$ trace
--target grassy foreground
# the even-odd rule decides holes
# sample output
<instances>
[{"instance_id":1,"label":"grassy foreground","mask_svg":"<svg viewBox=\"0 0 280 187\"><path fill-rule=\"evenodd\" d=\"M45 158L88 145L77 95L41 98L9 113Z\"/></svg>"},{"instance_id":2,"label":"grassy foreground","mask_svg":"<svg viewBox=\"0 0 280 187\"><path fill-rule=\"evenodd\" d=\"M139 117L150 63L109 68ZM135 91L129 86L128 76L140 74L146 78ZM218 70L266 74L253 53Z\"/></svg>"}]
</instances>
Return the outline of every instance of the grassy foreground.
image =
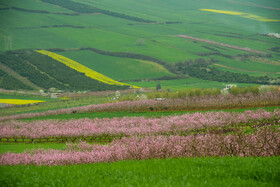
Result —
<instances>
[{"instance_id":1,"label":"grassy foreground","mask_svg":"<svg viewBox=\"0 0 280 187\"><path fill-rule=\"evenodd\" d=\"M172 159L174 158L160 160L156 159L137 161L133 160L110 163L91 164L81 165L57 166L50 167L46 166L0 166L0 186L279 186L280 182L279 178L280 172L280 157L272 157L268 158L256 157L258 158L250 157L245 158L239 157L232 157L218 158L194 158Z\"/></svg>"}]
</instances>

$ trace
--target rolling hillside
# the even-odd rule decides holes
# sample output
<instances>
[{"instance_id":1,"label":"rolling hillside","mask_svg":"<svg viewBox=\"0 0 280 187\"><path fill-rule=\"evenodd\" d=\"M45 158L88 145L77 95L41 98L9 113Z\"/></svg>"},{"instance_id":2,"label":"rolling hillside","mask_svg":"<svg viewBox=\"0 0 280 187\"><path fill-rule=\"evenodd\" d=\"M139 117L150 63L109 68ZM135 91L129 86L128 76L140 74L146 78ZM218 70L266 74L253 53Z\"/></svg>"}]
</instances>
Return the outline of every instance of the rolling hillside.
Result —
<instances>
[{"instance_id":1,"label":"rolling hillside","mask_svg":"<svg viewBox=\"0 0 280 187\"><path fill-rule=\"evenodd\" d=\"M86 67L118 82L135 86L155 88L156 84L161 83L163 89L181 89L198 86L203 87L222 87L224 83L259 84L280 84L280 35L280 4L279 0L273 1L249 0L245 2L241 0L186 1L182 0L173 1L169 0L121 0L117 1L109 0L12 0L0 2L0 41L1 63L11 69L19 75L26 78L25 82L13 73L5 71L1 65L0 88L11 89L8 83L13 82L14 89L47 89L51 87L68 90L97 90L124 89L129 87L102 83L86 76L75 70L42 55L35 54L33 50L47 50L75 61ZM47 67L55 63L55 71ZM30 51L20 55L15 54L19 51ZM24 62L27 58L30 64ZM189 66L194 61L195 65Z\"/></svg>"},{"instance_id":2,"label":"rolling hillside","mask_svg":"<svg viewBox=\"0 0 280 187\"><path fill-rule=\"evenodd\" d=\"M66 64L60 62L59 59L57 60L45 54L40 54L48 51L41 51L19 50L12 53L8 52L0 55L0 61L6 66L14 71L18 74L23 77L27 77L33 84L45 89L48 89L53 87L59 89L72 91L73 90L87 90L98 91L116 89L126 89L130 86L116 81L108 82L104 79L112 80L90 69L94 74L97 78L88 75L86 71L78 71L74 69ZM75 63L83 67L80 63L72 61ZM61 58L63 56L58 56ZM66 62L68 59L66 57ZM6 74L8 73L6 70Z\"/></svg>"}]
</instances>

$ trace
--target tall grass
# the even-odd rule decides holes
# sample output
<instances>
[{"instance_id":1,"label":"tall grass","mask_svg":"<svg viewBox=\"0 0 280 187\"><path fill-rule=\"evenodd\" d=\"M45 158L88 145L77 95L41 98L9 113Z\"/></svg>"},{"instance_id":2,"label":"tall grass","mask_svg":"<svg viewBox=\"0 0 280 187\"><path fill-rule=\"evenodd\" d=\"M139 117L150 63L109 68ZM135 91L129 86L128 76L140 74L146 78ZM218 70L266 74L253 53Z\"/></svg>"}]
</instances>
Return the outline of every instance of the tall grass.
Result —
<instances>
[{"instance_id":1,"label":"tall grass","mask_svg":"<svg viewBox=\"0 0 280 187\"><path fill-rule=\"evenodd\" d=\"M280 157L271 157L267 158L261 157L227 157L221 158L211 157L209 158L182 158L156 159L137 161L134 160L111 163L85 164L81 165L55 166L50 167L46 166L0 166L0 183L4 186L95 186L280 186L279 180L280 170L278 166L280 165Z\"/></svg>"}]
</instances>

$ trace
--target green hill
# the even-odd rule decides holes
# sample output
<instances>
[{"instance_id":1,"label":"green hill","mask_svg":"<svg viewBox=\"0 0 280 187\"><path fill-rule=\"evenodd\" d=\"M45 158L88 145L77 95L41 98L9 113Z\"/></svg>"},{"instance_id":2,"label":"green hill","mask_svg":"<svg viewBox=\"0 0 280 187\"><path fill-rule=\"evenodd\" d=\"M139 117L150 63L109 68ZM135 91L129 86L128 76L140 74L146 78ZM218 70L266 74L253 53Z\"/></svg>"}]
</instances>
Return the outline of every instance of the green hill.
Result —
<instances>
[{"instance_id":1,"label":"green hill","mask_svg":"<svg viewBox=\"0 0 280 187\"><path fill-rule=\"evenodd\" d=\"M209 80L209 87L213 86L212 81L221 82L215 87L221 87L224 82L237 83L260 84L279 84L280 70L280 41L278 33L280 33L280 3L275 1L249 0L245 2L241 0L224 1L226 0L201 1L169 0L121 0L117 1L109 0L11 0L0 2L0 50L3 56L6 51L43 49L50 50L74 60L94 70L118 81L126 81L133 85L155 87L160 79L165 88L181 88L192 87L189 83L194 78L205 82L206 87ZM70 75L65 73L59 83L51 79L42 85L32 80L31 76L27 73L27 78L36 85L43 88L48 85L62 89L78 90L95 90L89 83L82 86L74 84ZM199 65L196 71L181 71L180 67L184 69L189 68L179 66L190 61L212 61L213 63ZM112 87L98 83L100 85L98 90L117 89ZM51 63L43 57L42 68ZM14 83L18 89L29 89L27 85L18 87L18 83ZM63 72L74 71L66 67ZM11 68L20 74L18 68ZM144 83L139 80L152 81ZM213 74L209 76L209 68ZM208 8L212 11L203 11ZM8 76L1 73L2 77ZM65 83L72 86L66 87ZM185 37L177 37L181 34ZM180 76L180 79L173 79Z\"/></svg>"}]
</instances>

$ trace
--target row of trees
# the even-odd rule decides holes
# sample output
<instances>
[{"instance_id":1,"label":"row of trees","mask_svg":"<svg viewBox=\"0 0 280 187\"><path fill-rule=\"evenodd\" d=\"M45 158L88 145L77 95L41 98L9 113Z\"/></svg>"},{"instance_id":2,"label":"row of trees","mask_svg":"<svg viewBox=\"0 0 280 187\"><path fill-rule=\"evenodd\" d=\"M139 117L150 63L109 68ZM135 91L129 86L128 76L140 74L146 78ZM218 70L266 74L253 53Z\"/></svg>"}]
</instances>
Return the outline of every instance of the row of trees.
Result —
<instances>
[{"instance_id":1,"label":"row of trees","mask_svg":"<svg viewBox=\"0 0 280 187\"><path fill-rule=\"evenodd\" d=\"M27 90L27 89L31 90L32 89L28 86L20 82L20 81L16 79L12 76L8 74L0 69L0 88L2 88L8 90L22 90L20 89Z\"/></svg>"},{"instance_id":2,"label":"row of trees","mask_svg":"<svg viewBox=\"0 0 280 187\"><path fill-rule=\"evenodd\" d=\"M216 62L214 59L207 60L201 59L195 59L197 60L192 60L175 64L175 69L179 74L183 74L198 78L205 80L210 80L222 82L232 82L247 83L266 84L270 84L272 83L269 77L266 76L260 77L249 76L248 74L236 73L227 71L223 71L216 68L209 66ZM275 84L279 84L276 81Z\"/></svg>"},{"instance_id":3,"label":"row of trees","mask_svg":"<svg viewBox=\"0 0 280 187\"><path fill-rule=\"evenodd\" d=\"M50 57L40 54L36 52L32 51L31 54L24 53L19 55L22 58L30 62L36 66L38 68L42 70L49 75L65 85L68 85L71 89L76 90L86 90L99 91L108 90L125 89L129 87L127 86L122 86L112 85L106 84L85 76L85 74L72 69L64 64L55 60Z\"/></svg>"},{"instance_id":4,"label":"row of trees","mask_svg":"<svg viewBox=\"0 0 280 187\"><path fill-rule=\"evenodd\" d=\"M28 62L19 57L15 54L7 52L8 53L0 54L0 61L7 66L12 69L19 74L24 77L27 77L31 82L40 87L47 89L53 87L55 87L61 89L68 89L68 87L52 79L45 74L41 73L38 69Z\"/></svg>"}]
</instances>

